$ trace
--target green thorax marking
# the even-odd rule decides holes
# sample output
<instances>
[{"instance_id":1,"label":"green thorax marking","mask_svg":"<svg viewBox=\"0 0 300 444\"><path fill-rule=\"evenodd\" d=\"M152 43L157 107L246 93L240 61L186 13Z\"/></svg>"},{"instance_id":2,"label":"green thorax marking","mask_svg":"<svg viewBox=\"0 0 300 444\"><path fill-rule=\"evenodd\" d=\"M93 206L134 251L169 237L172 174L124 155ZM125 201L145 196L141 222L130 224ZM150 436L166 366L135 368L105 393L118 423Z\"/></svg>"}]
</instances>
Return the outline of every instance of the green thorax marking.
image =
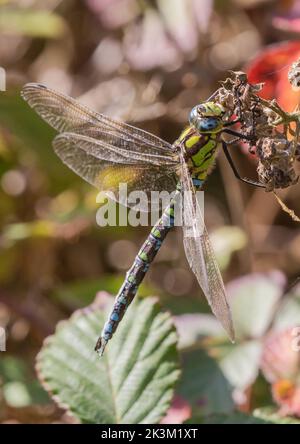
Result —
<instances>
[{"instance_id":1,"label":"green thorax marking","mask_svg":"<svg viewBox=\"0 0 300 444\"><path fill-rule=\"evenodd\" d=\"M186 156L186 161L192 175L198 177L200 172L201 173L208 171L213 166L215 159L216 149L219 142L219 135L210 133L206 134L199 134L193 127L189 127L183 131L178 140L178 143L183 143L184 145Z\"/></svg>"}]
</instances>

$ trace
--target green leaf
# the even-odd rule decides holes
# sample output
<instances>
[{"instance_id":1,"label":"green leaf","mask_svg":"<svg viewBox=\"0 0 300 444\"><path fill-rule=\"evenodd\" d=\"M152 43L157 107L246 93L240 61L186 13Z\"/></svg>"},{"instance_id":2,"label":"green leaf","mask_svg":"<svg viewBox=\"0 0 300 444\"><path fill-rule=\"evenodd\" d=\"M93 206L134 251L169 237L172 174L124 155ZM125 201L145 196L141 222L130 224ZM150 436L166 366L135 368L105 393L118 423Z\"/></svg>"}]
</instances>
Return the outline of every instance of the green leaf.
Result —
<instances>
[{"instance_id":1,"label":"green leaf","mask_svg":"<svg viewBox=\"0 0 300 444\"><path fill-rule=\"evenodd\" d=\"M191 313L189 314L185 314L174 317L175 324L179 335L179 349L184 349L193 346L202 339L207 336L211 337L215 337L224 338L224 331L218 320L212 315L208 314L201 314Z\"/></svg>"},{"instance_id":2,"label":"green leaf","mask_svg":"<svg viewBox=\"0 0 300 444\"><path fill-rule=\"evenodd\" d=\"M298 286L292 293L288 295L284 298L283 302L279 308L274 321L273 326L272 326L274 330L281 331L290 328L295 327L300 325L300 287Z\"/></svg>"},{"instance_id":3,"label":"green leaf","mask_svg":"<svg viewBox=\"0 0 300 444\"><path fill-rule=\"evenodd\" d=\"M232 387L244 389L253 383L258 375L262 346L260 341L251 340L233 344L226 340L224 342L224 331L215 317L210 315L196 314L188 314L175 317L175 323L179 336L179 349L182 350L197 346L203 337L210 336L210 340L206 342L206 346L210 346L209 350L216 359L226 379Z\"/></svg>"},{"instance_id":4,"label":"green leaf","mask_svg":"<svg viewBox=\"0 0 300 444\"><path fill-rule=\"evenodd\" d=\"M228 266L230 262L232 256L234 252L240 250L246 246L247 242L247 238L245 232L238 227L232 226L222 226L211 233L210 236L217 259L221 270L225 270Z\"/></svg>"},{"instance_id":5,"label":"green leaf","mask_svg":"<svg viewBox=\"0 0 300 444\"><path fill-rule=\"evenodd\" d=\"M49 398L47 394L36 379L33 379L34 375L31 374L31 370L23 360L7 355L0 358L0 380L3 385L3 395L8 405L15 407L22 407L31 404L41 404L49 402Z\"/></svg>"},{"instance_id":6,"label":"green leaf","mask_svg":"<svg viewBox=\"0 0 300 444\"><path fill-rule=\"evenodd\" d=\"M29 378L28 369L26 365L25 362L18 358L9 355L5 356L1 355L0 364L0 378L4 383L8 382L19 381L24 382Z\"/></svg>"},{"instance_id":7,"label":"green leaf","mask_svg":"<svg viewBox=\"0 0 300 444\"><path fill-rule=\"evenodd\" d=\"M233 345L229 347L227 353L221 358L220 365L225 376L232 386L242 390L245 389L255 381L258 374L261 355L261 350L262 346L260 342L252 340L241 344Z\"/></svg>"},{"instance_id":8,"label":"green leaf","mask_svg":"<svg viewBox=\"0 0 300 444\"><path fill-rule=\"evenodd\" d=\"M283 275L278 272L274 272L267 274L263 274L255 273L232 281L227 287L228 292L230 296L230 300L233 314L234 325L237 338L259 338L264 334L271 323L279 301L282 295L283 286L285 282Z\"/></svg>"},{"instance_id":9,"label":"green leaf","mask_svg":"<svg viewBox=\"0 0 300 444\"><path fill-rule=\"evenodd\" d=\"M294 417L281 416L276 409L277 408L271 407L265 407L263 408L255 409L253 413L256 418L258 418L262 419L271 423L282 424L300 424L300 419L292 418Z\"/></svg>"},{"instance_id":10,"label":"green leaf","mask_svg":"<svg viewBox=\"0 0 300 444\"><path fill-rule=\"evenodd\" d=\"M65 24L63 18L57 15L57 14L46 11L29 10L21 9L17 10L9 9L2 9L0 17L0 29L3 33L23 35L34 37L54 38L61 37L65 31Z\"/></svg>"},{"instance_id":11,"label":"green leaf","mask_svg":"<svg viewBox=\"0 0 300 444\"><path fill-rule=\"evenodd\" d=\"M40 379L45 388L51 392L54 398L61 406L69 409L75 417L84 423L98 423L102 424L123 423L158 423L165 414L173 397L174 386L179 376L178 359L176 348L177 336L169 314L161 312L160 307L154 298L136 301L128 310L118 330L108 345L102 359L94 351L94 345L106 319L108 311L111 307L112 299L102 294L101 308L95 305L76 312L69 320L59 324L54 335L47 339L37 359L37 368Z\"/></svg>"},{"instance_id":12,"label":"green leaf","mask_svg":"<svg viewBox=\"0 0 300 444\"><path fill-rule=\"evenodd\" d=\"M199 349L183 353L183 373L178 393L196 407L200 407L206 414L213 413L229 412L233 410L234 406L231 395L231 388L228 382L224 376L217 362L213 359L203 350Z\"/></svg>"},{"instance_id":13,"label":"green leaf","mask_svg":"<svg viewBox=\"0 0 300 444\"><path fill-rule=\"evenodd\" d=\"M21 382L15 381L16 382L11 382L4 384L3 389L3 395L6 402L9 406L16 407L23 407L27 406L31 404L31 400L30 395L27 388L25 384Z\"/></svg>"},{"instance_id":14,"label":"green leaf","mask_svg":"<svg viewBox=\"0 0 300 444\"><path fill-rule=\"evenodd\" d=\"M55 193L65 189L70 184L79 183L80 181L75 174L65 167L53 151L52 146L52 141L57 133L39 117L28 105L21 97L19 91L15 91L11 89L2 93L1 92L0 110L0 120L2 125L11 131L22 145L18 148L23 151L26 150L31 159L33 157L34 166L41 169L41 171L46 171L51 181L51 186Z\"/></svg>"}]
</instances>

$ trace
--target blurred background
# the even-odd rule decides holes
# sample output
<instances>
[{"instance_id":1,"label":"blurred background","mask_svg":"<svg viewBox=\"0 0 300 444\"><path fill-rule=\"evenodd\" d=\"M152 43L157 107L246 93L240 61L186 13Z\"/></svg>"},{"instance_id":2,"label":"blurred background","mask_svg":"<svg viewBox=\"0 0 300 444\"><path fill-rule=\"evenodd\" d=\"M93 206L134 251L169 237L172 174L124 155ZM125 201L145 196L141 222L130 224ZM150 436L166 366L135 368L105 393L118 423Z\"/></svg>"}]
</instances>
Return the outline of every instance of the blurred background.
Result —
<instances>
[{"instance_id":1,"label":"blurred background","mask_svg":"<svg viewBox=\"0 0 300 444\"><path fill-rule=\"evenodd\" d=\"M53 332L58 321L67 318L76 309L90 304L101 289L115 295L147 232L147 228L116 227L100 228L96 225L96 191L65 167L52 151L51 141L56 134L19 97L20 88L27 82L39 82L77 98L93 109L124 120L162 137L172 143L186 125L189 109L207 98L228 75L228 70L247 70L251 82L266 82L263 97L276 99L285 110L293 111L299 103L299 93L292 91L286 77L289 65L300 57L300 0L57 0L0 0L0 62L6 73L6 91L0 91L0 324L5 327L8 339L5 352L0 352L0 422L73 422L71 418L56 406L39 384L34 369L35 357L46 337ZM205 218L230 295L234 301L234 310L240 340L237 344L248 359L241 366L218 362L233 391L233 403L245 413L271 402L283 414L300 416L299 353L293 352L289 334L300 322L299 286L287 291L300 275L300 240L299 225L283 212L272 194L238 183L221 153L217 165L206 186L205 201ZM176 318L180 334L190 328L190 336L181 340L195 343L202 336L213 338L216 327L194 277L185 260L180 229L170 233L149 272L141 289L141 296L156 294ZM181 422L189 418L191 404L198 406L200 416L203 411L220 413L232 406L231 396L227 405L221 388L210 391L218 376L205 363L213 348L206 344L206 358L200 353L187 357L187 382L183 379L167 421ZM242 147L232 148L234 160L243 176L256 178L256 159ZM299 216L300 212L300 184L278 193ZM201 319L209 321L206 332L201 331Z\"/></svg>"}]
</instances>

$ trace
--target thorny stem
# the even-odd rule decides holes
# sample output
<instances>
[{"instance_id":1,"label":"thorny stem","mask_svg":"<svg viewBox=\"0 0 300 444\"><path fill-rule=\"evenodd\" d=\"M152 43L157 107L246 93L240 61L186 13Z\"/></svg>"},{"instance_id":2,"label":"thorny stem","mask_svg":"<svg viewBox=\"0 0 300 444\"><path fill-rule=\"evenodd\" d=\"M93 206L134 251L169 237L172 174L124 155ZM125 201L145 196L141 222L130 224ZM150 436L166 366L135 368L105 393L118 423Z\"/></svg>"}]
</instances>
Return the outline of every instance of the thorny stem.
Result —
<instances>
[{"instance_id":1,"label":"thorny stem","mask_svg":"<svg viewBox=\"0 0 300 444\"><path fill-rule=\"evenodd\" d=\"M298 137L299 133L300 111L298 111L291 113L284 111L278 104L276 100L268 101L262 98L258 98L263 106L271 110L279 116L279 118L273 121L272 124L273 126L284 125L285 131L288 129L290 131L291 135L295 137L297 135ZM296 128L297 128L296 132L291 129L289 124L294 122L296 124Z\"/></svg>"}]
</instances>

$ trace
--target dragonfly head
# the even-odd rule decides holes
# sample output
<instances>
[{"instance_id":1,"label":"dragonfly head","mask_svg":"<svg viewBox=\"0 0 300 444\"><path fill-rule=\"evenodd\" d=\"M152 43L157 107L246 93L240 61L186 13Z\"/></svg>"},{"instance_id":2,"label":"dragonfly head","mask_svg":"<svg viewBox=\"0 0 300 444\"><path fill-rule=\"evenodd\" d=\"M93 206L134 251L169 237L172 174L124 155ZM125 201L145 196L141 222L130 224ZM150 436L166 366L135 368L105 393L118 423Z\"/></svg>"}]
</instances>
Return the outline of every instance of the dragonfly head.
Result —
<instances>
[{"instance_id":1,"label":"dragonfly head","mask_svg":"<svg viewBox=\"0 0 300 444\"><path fill-rule=\"evenodd\" d=\"M196 106L190 111L189 120L190 124L196 128L200 133L216 133L222 131L223 125L222 117L225 113L225 110L222 105L214 102L206 102Z\"/></svg>"}]
</instances>

